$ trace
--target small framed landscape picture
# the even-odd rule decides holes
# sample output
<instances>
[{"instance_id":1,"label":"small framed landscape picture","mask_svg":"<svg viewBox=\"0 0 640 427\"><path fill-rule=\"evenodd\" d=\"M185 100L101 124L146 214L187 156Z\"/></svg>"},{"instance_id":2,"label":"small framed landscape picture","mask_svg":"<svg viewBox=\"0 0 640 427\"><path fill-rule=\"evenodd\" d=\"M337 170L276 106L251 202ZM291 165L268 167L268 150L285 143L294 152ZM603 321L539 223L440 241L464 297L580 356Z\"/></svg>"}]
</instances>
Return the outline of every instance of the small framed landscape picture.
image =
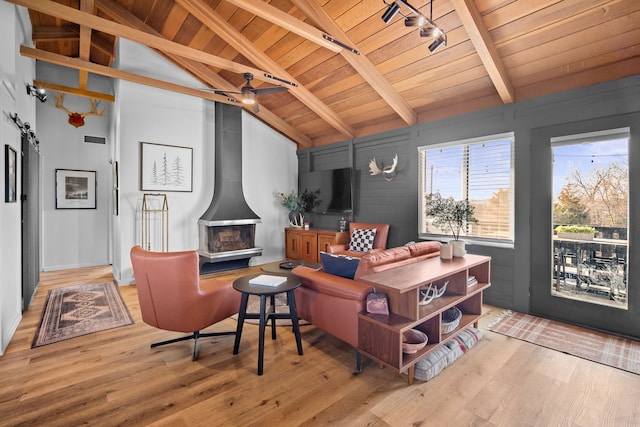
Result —
<instances>
[{"instance_id":1,"label":"small framed landscape picture","mask_svg":"<svg viewBox=\"0 0 640 427\"><path fill-rule=\"evenodd\" d=\"M172 146L145 142L141 142L140 151L140 185L141 191L161 191L192 192L192 184L193 149L188 147Z\"/></svg>"},{"instance_id":2,"label":"small framed landscape picture","mask_svg":"<svg viewBox=\"0 0 640 427\"><path fill-rule=\"evenodd\" d=\"M17 202L17 154L15 149L8 145L5 145L5 202Z\"/></svg>"},{"instance_id":3,"label":"small framed landscape picture","mask_svg":"<svg viewBox=\"0 0 640 427\"><path fill-rule=\"evenodd\" d=\"M96 171L56 169L56 178L55 182L56 188L56 209L96 209Z\"/></svg>"}]
</instances>

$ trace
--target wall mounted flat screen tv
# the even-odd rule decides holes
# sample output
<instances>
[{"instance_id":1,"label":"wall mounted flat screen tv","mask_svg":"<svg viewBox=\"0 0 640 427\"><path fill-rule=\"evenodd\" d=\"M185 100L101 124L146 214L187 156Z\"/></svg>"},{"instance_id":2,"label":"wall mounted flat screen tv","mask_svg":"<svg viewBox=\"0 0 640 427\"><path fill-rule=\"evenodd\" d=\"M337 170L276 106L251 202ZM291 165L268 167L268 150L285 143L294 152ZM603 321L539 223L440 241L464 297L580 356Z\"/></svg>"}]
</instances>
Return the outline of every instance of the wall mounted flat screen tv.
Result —
<instances>
[{"instance_id":1,"label":"wall mounted flat screen tv","mask_svg":"<svg viewBox=\"0 0 640 427\"><path fill-rule=\"evenodd\" d=\"M318 203L310 212L323 214L328 213L353 213L353 185L352 168L341 168L335 169L310 172L300 177L300 189L299 194L301 194L306 190L313 192L318 191L317 196Z\"/></svg>"}]
</instances>

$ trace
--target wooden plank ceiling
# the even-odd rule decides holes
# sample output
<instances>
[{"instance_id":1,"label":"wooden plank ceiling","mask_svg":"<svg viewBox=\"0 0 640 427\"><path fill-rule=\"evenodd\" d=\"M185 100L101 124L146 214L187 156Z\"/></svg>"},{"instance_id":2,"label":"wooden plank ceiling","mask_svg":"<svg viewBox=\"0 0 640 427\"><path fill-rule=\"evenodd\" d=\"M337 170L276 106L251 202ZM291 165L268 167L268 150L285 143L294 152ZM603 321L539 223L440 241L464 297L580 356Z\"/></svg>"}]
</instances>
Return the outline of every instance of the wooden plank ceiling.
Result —
<instances>
[{"instance_id":1,"label":"wooden plank ceiling","mask_svg":"<svg viewBox=\"0 0 640 427\"><path fill-rule=\"evenodd\" d=\"M418 29L405 26L403 15L413 15L406 5L400 5L400 12L386 25L380 17L389 8L380 0L7 0L30 9L34 47L22 46L23 55L81 70L77 88L66 88L76 94L86 90L88 73L96 73L134 81L224 102L241 99L238 94L222 94L174 85L113 69L116 41L121 36L153 48L211 88L236 91L244 85L244 72L254 73L253 87L262 88L283 85L290 90L258 96L259 110L255 115L299 144L299 149L318 146L490 107L634 75L640 72L640 0L434 0L432 5L426 0L410 0L409 5L429 18L447 34L447 44L431 53L427 47L433 39L420 37ZM60 88L57 82L38 82L45 86ZM327 35L343 45L327 41Z\"/></svg>"}]
</instances>

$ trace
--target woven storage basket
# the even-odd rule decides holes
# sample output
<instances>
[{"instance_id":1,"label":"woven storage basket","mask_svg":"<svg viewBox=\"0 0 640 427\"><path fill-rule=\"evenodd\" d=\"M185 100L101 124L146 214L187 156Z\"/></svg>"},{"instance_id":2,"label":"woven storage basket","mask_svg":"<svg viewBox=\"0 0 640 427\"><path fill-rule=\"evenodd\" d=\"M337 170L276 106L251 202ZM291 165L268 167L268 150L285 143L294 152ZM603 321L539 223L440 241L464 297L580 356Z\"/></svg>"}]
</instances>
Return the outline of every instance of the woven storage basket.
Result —
<instances>
[{"instance_id":1,"label":"woven storage basket","mask_svg":"<svg viewBox=\"0 0 640 427\"><path fill-rule=\"evenodd\" d=\"M428 341L427 335L421 331L416 329L411 329L403 333L403 338L402 349L403 353L410 354L414 354L419 350L425 347Z\"/></svg>"},{"instance_id":2,"label":"woven storage basket","mask_svg":"<svg viewBox=\"0 0 640 427\"><path fill-rule=\"evenodd\" d=\"M446 334L450 333L457 328L459 324L462 317L462 312L456 307L452 307L442 313L442 318L441 333Z\"/></svg>"}]
</instances>

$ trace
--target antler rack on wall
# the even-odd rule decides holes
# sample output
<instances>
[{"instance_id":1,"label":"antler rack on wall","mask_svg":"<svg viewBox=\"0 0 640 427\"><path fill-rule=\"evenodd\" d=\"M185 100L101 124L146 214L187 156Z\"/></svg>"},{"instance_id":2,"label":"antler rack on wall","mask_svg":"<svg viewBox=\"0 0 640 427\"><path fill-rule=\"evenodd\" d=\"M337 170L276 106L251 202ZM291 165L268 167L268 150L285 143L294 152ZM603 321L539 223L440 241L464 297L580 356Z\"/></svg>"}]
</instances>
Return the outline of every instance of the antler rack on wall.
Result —
<instances>
[{"instance_id":1,"label":"antler rack on wall","mask_svg":"<svg viewBox=\"0 0 640 427\"><path fill-rule=\"evenodd\" d=\"M101 101L93 98L90 99L90 110L86 112L73 112L64 107L64 98L65 94L59 92L56 94L55 107L64 111L68 114L68 123L73 126L77 128L85 125L84 118L88 116L93 116L93 115L101 117L105 116L106 108L98 109L100 102Z\"/></svg>"}]
</instances>

